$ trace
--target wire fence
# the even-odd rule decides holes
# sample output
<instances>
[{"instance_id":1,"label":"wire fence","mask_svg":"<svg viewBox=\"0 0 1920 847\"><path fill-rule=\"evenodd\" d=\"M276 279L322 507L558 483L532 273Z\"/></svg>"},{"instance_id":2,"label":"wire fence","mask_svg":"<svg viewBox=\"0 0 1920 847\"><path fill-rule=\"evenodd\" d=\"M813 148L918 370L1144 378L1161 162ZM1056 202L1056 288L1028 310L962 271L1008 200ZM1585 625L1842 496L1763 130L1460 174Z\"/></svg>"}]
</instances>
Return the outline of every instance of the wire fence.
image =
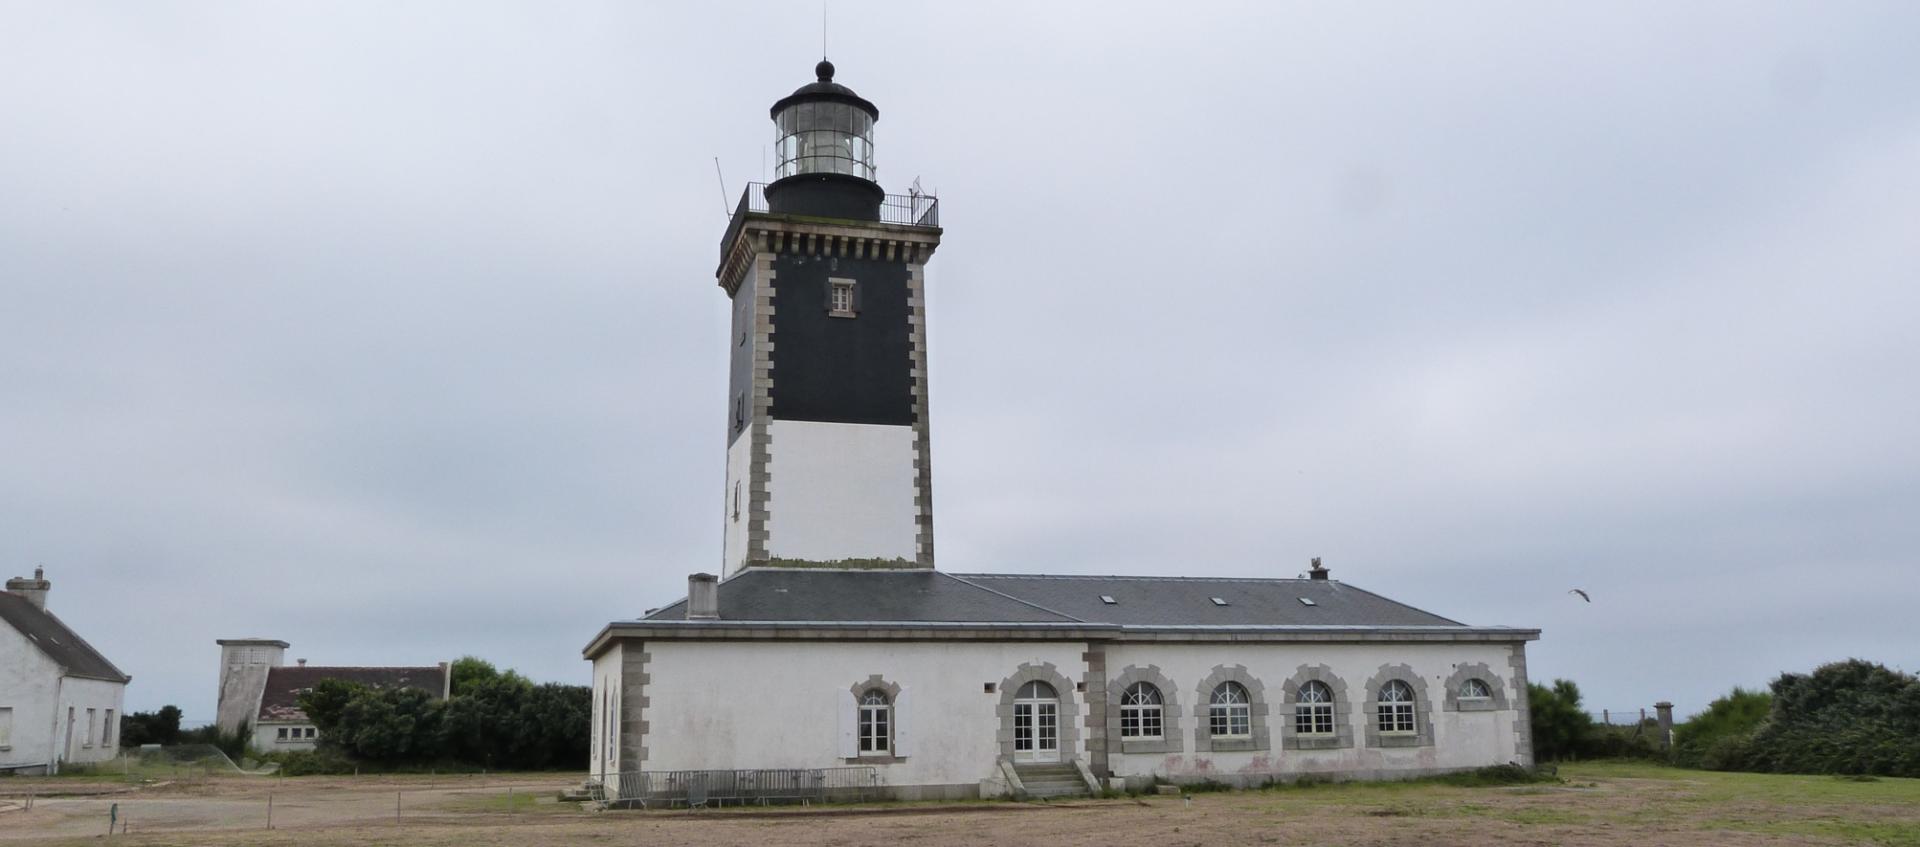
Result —
<instances>
[{"instance_id":1,"label":"wire fence","mask_svg":"<svg viewBox=\"0 0 1920 847\"><path fill-rule=\"evenodd\" d=\"M65 762L60 767L61 774L72 776L88 776L124 779L130 781L165 779L178 782L193 782L220 775L268 776L277 772L279 765L246 760L237 764L217 747L210 744L182 744L178 745L151 745L124 749L113 759L95 762Z\"/></svg>"},{"instance_id":2,"label":"wire fence","mask_svg":"<svg viewBox=\"0 0 1920 847\"><path fill-rule=\"evenodd\" d=\"M1657 724L1657 710L1653 707L1630 707L1622 709L1601 709L1587 712L1595 723L1612 726L1624 726L1628 727L1640 725Z\"/></svg>"},{"instance_id":3,"label":"wire fence","mask_svg":"<svg viewBox=\"0 0 1920 847\"><path fill-rule=\"evenodd\" d=\"M93 819L96 836L213 831L275 830L294 831L353 825L404 825L453 819L487 818L494 825L506 825L584 811L578 789L556 791L553 782L529 783L524 777L504 784L471 774L477 785L448 780L406 787L374 785L362 790L336 777L319 777L320 785L278 780L244 784L272 786L264 792L252 787L231 792L232 783L213 782L188 793L153 798L134 791L100 791L96 784L78 783L66 777L32 778L18 786L0 785L0 814L28 812L41 805L58 811L34 822L69 826L71 821ZM0 832L15 834L6 824L0 824Z\"/></svg>"}]
</instances>

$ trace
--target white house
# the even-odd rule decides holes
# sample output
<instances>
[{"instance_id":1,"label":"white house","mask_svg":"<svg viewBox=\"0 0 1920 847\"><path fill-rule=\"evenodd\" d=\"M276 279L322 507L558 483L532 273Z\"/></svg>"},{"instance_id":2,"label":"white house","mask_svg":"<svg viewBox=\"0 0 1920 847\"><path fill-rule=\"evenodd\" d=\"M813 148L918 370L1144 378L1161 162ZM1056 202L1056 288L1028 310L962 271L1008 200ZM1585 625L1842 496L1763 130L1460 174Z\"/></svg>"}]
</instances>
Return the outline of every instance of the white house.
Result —
<instances>
[{"instance_id":1,"label":"white house","mask_svg":"<svg viewBox=\"0 0 1920 847\"><path fill-rule=\"evenodd\" d=\"M448 696L450 687L449 664L443 662L436 666L392 667L310 666L301 658L292 667L282 664L289 643L275 639L221 639L221 670L215 723L226 733L242 727L250 728L253 748L263 752L309 750L317 746L319 731L300 706L298 696L324 679L336 679L379 688L403 687L420 689L442 700Z\"/></svg>"},{"instance_id":2,"label":"white house","mask_svg":"<svg viewBox=\"0 0 1920 847\"><path fill-rule=\"evenodd\" d=\"M109 761L117 755L119 717L123 714L125 687L132 680L46 608L51 584L38 567L32 579L18 577L8 580L0 597L0 772L57 773L63 764Z\"/></svg>"},{"instance_id":3,"label":"white house","mask_svg":"<svg viewBox=\"0 0 1920 847\"><path fill-rule=\"evenodd\" d=\"M693 574L687 598L635 620L610 622L583 651L593 668L593 775L616 797L642 797L662 785L741 784L742 777L674 776L683 771L778 771L743 778L762 787L785 780L867 779L895 797L1068 794L1153 780L1253 783L1302 777L1391 778L1531 761L1525 646L1539 630L1464 624L1331 579L1318 560L1301 579L1206 578L1201 562L1175 562L1181 577L945 573L934 569L925 268L942 241L938 201L922 193L888 196L874 180L874 105L834 80L834 66L822 60L815 80L774 104L776 182L748 187L723 236L716 279L732 302L721 575Z\"/></svg>"}]
</instances>

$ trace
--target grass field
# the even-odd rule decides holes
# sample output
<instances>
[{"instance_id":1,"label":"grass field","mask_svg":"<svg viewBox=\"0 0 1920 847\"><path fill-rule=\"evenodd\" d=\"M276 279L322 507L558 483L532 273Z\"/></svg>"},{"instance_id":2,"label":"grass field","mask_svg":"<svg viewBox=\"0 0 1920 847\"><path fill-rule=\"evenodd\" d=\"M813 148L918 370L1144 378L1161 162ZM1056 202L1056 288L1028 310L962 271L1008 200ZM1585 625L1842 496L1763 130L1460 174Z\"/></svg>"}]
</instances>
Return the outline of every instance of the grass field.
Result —
<instances>
[{"instance_id":1,"label":"grass field","mask_svg":"<svg viewBox=\"0 0 1920 847\"><path fill-rule=\"evenodd\" d=\"M225 778L96 796L38 797L33 811L7 810L12 797L37 783L43 790L87 788L73 781L0 780L0 844L99 844L111 805L132 822L132 833L111 840L130 845L444 845L450 847L533 844L654 845L929 845L998 844L1099 845L1146 843L1176 847L1205 844L1496 845L1784 845L1855 844L1920 847L1920 780L1850 781L1828 777L1726 774L1621 762L1562 766L1561 781L1517 786L1463 787L1433 782L1330 785L1172 797L1129 798L1044 805L991 801L937 805L897 804L799 809L592 813L554 801L552 791L573 780L566 776ZM274 795L275 830L266 830L266 795Z\"/></svg>"}]
</instances>

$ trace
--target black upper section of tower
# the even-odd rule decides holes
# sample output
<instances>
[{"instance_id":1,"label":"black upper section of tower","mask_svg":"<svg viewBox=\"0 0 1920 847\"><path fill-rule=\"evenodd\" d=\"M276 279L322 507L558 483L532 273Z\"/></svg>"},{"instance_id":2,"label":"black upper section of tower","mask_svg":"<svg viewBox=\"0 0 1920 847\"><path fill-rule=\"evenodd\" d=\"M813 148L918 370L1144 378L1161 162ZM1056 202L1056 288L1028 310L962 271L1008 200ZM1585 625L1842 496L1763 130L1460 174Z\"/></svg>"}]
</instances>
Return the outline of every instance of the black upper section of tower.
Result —
<instances>
[{"instance_id":1,"label":"black upper section of tower","mask_svg":"<svg viewBox=\"0 0 1920 847\"><path fill-rule=\"evenodd\" d=\"M817 81L802 86L786 97L776 102L770 109L770 116L777 119L778 113L790 105L808 101L840 102L860 108L877 122L879 115L877 107L871 102L859 96L852 89L832 81L836 69L831 62L824 59L815 66Z\"/></svg>"}]
</instances>

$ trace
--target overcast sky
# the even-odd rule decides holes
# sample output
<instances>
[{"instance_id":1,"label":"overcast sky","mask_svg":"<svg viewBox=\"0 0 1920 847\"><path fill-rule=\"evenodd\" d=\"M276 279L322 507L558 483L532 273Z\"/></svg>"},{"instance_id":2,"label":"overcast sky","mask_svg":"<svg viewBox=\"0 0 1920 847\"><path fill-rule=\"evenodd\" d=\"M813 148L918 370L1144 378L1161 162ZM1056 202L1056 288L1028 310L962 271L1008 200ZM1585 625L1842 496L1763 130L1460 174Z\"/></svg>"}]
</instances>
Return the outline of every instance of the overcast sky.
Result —
<instances>
[{"instance_id":1,"label":"overcast sky","mask_svg":"<svg viewBox=\"0 0 1920 847\"><path fill-rule=\"evenodd\" d=\"M895 192L916 178L940 194L946 241L929 269L937 565L945 570L1292 577L1321 555L1337 578L1473 624L1541 627L1531 673L1578 680L1595 710L1675 700L1686 713L1728 688L1853 655L1913 669L1920 576L1920 8L1910 3L907 4L832 1L828 45L842 81L877 103L880 177ZM426 664L472 652L543 680L588 681L579 651L604 624L677 599L689 572L720 568L728 306L713 277L726 210L765 169L771 102L809 80L821 49L819 3L43 3L0 4L0 576L48 568L52 608L133 677L128 709L180 704L194 721L213 717L219 637L276 637L316 664Z\"/></svg>"}]
</instances>

